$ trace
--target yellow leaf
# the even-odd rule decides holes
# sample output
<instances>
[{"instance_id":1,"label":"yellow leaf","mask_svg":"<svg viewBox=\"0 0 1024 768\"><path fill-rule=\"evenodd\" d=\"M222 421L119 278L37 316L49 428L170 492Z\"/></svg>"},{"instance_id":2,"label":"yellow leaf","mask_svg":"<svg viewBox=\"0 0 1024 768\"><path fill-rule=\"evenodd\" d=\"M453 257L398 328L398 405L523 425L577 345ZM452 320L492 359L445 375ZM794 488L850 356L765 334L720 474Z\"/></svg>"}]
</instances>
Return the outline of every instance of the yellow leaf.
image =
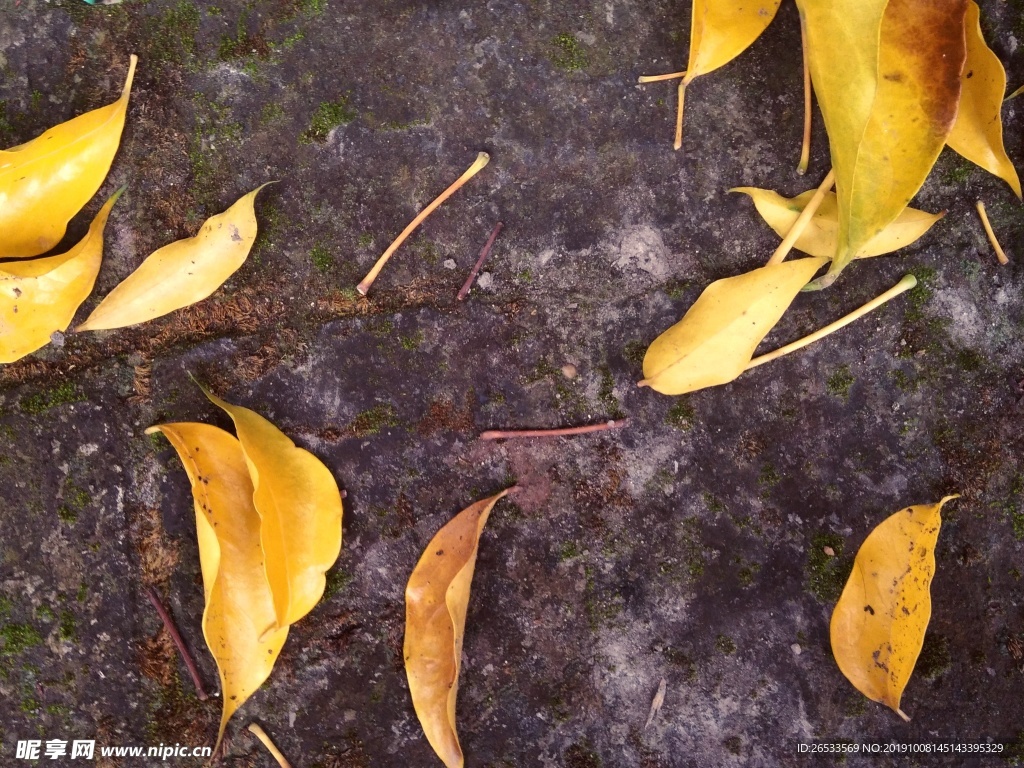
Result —
<instances>
[{"instance_id":1,"label":"yellow leaf","mask_svg":"<svg viewBox=\"0 0 1024 768\"><path fill-rule=\"evenodd\" d=\"M266 577L273 595L274 612L264 627L268 631L289 625L306 615L322 597L326 582L325 573L335 562L341 550L343 512L340 492L332 474L314 455L298 447L270 422L251 410L230 404L203 390L208 398L232 417L254 488L253 501L261 520L260 541L265 557Z\"/></svg>"},{"instance_id":2,"label":"yellow leaf","mask_svg":"<svg viewBox=\"0 0 1024 768\"><path fill-rule=\"evenodd\" d=\"M864 246L863 250L857 254L856 258L872 257L888 253L911 244L925 234L945 213L932 214L908 207L901 212L897 219ZM838 240L838 209L836 193L828 192L809 223L795 243L795 248L810 255L830 258L835 254ZM774 191L749 187L739 187L729 191L749 194L762 218L782 237L786 235L815 192L811 189L789 200Z\"/></svg>"},{"instance_id":3,"label":"yellow leaf","mask_svg":"<svg viewBox=\"0 0 1024 768\"><path fill-rule=\"evenodd\" d=\"M797 0L806 24L809 66L829 137L838 198L839 224L838 249L827 274L811 285L822 288L832 283L848 262L901 213L923 182L952 129L960 93L960 76L966 54L963 28L967 0Z\"/></svg>"},{"instance_id":4,"label":"yellow leaf","mask_svg":"<svg viewBox=\"0 0 1024 768\"><path fill-rule=\"evenodd\" d=\"M176 241L155 251L130 275L110 292L76 331L113 329L145 322L205 299L224 283L246 260L257 235L257 224L253 200L264 184L241 198L225 211L207 220L195 237Z\"/></svg>"},{"instance_id":5,"label":"yellow leaf","mask_svg":"<svg viewBox=\"0 0 1024 768\"><path fill-rule=\"evenodd\" d=\"M45 346L54 332L66 330L78 308L91 292L102 261L104 229L111 209L123 191L124 186L110 197L97 214L84 238L65 254L26 261L3 263L0 267L0 363L12 362Z\"/></svg>"},{"instance_id":6,"label":"yellow leaf","mask_svg":"<svg viewBox=\"0 0 1024 768\"><path fill-rule=\"evenodd\" d=\"M456 702L463 640L470 590L481 532L495 503L513 489L507 489L496 495L477 502L464 510L438 531L424 552L410 577L406 590L406 624L404 646L405 667L415 711L430 745L448 768L462 767L464 761L456 730Z\"/></svg>"},{"instance_id":7,"label":"yellow leaf","mask_svg":"<svg viewBox=\"0 0 1024 768\"><path fill-rule=\"evenodd\" d=\"M760 35L772 21L782 0L751 0L747 3L734 0L693 0L689 57L685 82L688 83L698 76L706 74L726 64L748 48Z\"/></svg>"},{"instance_id":8,"label":"yellow leaf","mask_svg":"<svg viewBox=\"0 0 1024 768\"><path fill-rule=\"evenodd\" d=\"M980 27L980 11L975 0L969 0L965 22L966 36L966 61L963 72L960 102L956 121L947 139L948 146L975 164L1006 181L1018 197L1022 196L1021 184L1017 173L1004 148L1002 133L1001 107L1006 87L1006 75L1000 60L987 46Z\"/></svg>"},{"instance_id":9,"label":"yellow leaf","mask_svg":"<svg viewBox=\"0 0 1024 768\"><path fill-rule=\"evenodd\" d=\"M803 258L762 267L744 274L719 280L709 285L680 321L660 335L649 347L643 362L644 384L664 394L675 395L730 382L739 376L748 365L758 344L776 324L797 295L819 268L828 261L824 258Z\"/></svg>"},{"instance_id":10,"label":"yellow leaf","mask_svg":"<svg viewBox=\"0 0 1024 768\"><path fill-rule=\"evenodd\" d=\"M902 717L908 719L900 708L901 697L920 652L931 613L930 585L935 569L934 551L941 522L941 507L954 496L946 496L936 504L909 507L887 518L869 534L857 553L851 575L833 612L830 630L832 649L839 668L855 687L869 698L890 707Z\"/></svg>"},{"instance_id":11,"label":"yellow leaf","mask_svg":"<svg viewBox=\"0 0 1024 768\"><path fill-rule=\"evenodd\" d=\"M235 437L218 428L200 423L173 423L150 427L145 433L162 432L175 448L191 482L195 508L200 559L206 603L203 618L204 637L218 667L223 699L222 716L217 739L218 747L230 718L269 676L288 635L288 626L266 633L265 628L274 621L273 597L266 579L263 552L260 546L261 521L253 504L253 486L241 445Z\"/></svg>"},{"instance_id":12,"label":"yellow leaf","mask_svg":"<svg viewBox=\"0 0 1024 768\"><path fill-rule=\"evenodd\" d=\"M0 153L0 258L35 256L51 249L63 238L69 220L83 208L100 187L108 172L118 148L125 118L137 58L133 54L121 97L112 104L84 114L50 129L32 141Z\"/></svg>"}]
</instances>

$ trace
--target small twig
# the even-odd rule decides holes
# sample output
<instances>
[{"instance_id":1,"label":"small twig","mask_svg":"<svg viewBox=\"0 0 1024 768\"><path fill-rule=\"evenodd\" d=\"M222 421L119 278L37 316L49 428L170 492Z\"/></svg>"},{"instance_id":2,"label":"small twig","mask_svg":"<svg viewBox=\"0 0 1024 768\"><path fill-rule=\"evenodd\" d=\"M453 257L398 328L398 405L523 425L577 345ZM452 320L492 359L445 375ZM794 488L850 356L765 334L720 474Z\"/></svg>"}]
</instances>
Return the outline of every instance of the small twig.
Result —
<instances>
[{"instance_id":1,"label":"small twig","mask_svg":"<svg viewBox=\"0 0 1024 768\"><path fill-rule=\"evenodd\" d=\"M291 768L290 764L263 729L257 723L250 723L247 728L251 732L260 740L282 768Z\"/></svg>"},{"instance_id":2,"label":"small twig","mask_svg":"<svg viewBox=\"0 0 1024 768\"><path fill-rule=\"evenodd\" d=\"M771 265L782 262L791 250L822 202L827 192L831 190L835 179L834 170L830 168L829 172L779 245L766 264Z\"/></svg>"},{"instance_id":3,"label":"small twig","mask_svg":"<svg viewBox=\"0 0 1024 768\"><path fill-rule=\"evenodd\" d=\"M620 428L628 423L628 417L617 420L612 420L599 424L578 427L543 430L490 430L482 433L479 439L486 440L517 438L544 437L553 437L570 436Z\"/></svg>"},{"instance_id":4,"label":"small twig","mask_svg":"<svg viewBox=\"0 0 1024 768\"><path fill-rule=\"evenodd\" d=\"M685 70L680 72L670 73L666 74L649 76L640 76L637 81L641 84L670 80L679 78L683 78L687 75Z\"/></svg>"},{"instance_id":5,"label":"small twig","mask_svg":"<svg viewBox=\"0 0 1024 768\"><path fill-rule=\"evenodd\" d=\"M804 175L808 169L812 121L812 87L809 66L806 33L806 23L801 13L801 33L803 68L804 96L804 124L803 139L800 159L797 170L798 174Z\"/></svg>"},{"instance_id":6,"label":"small twig","mask_svg":"<svg viewBox=\"0 0 1024 768\"><path fill-rule=\"evenodd\" d=\"M468 181L488 164L490 157L486 152L480 152L474 162L460 177L418 214L394 241L377 261L366 276L357 286L357 290L360 294L365 296L372 284L383 267L398 248L425 219L438 207Z\"/></svg>"},{"instance_id":7,"label":"small twig","mask_svg":"<svg viewBox=\"0 0 1024 768\"><path fill-rule=\"evenodd\" d=\"M887 291L836 321L800 339L764 355L751 360L744 370L749 370L802 348L842 328L893 298L917 285L917 278L912 274L907 274L898 283Z\"/></svg>"},{"instance_id":8,"label":"small twig","mask_svg":"<svg viewBox=\"0 0 1024 768\"><path fill-rule=\"evenodd\" d=\"M976 205L976 207L989 240L995 251L998 260L1001 265L1009 264L1009 260L998 241L988 218L985 207L983 202L979 200Z\"/></svg>"},{"instance_id":9,"label":"small twig","mask_svg":"<svg viewBox=\"0 0 1024 768\"><path fill-rule=\"evenodd\" d=\"M147 596L159 615L165 627L179 651L196 687L198 697L202 702L208 699L196 666L192 657L182 639L173 620L160 601L155 590L150 586L146 591Z\"/></svg>"},{"instance_id":10,"label":"small twig","mask_svg":"<svg viewBox=\"0 0 1024 768\"><path fill-rule=\"evenodd\" d=\"M460 301L464 300L479 272L484 262L488 256L497 237L503 227L503 223L499 221L494 228L490 236L480 252L478 259L464 284L458 293L456 298Z\"/></svg>"}]
</instances>

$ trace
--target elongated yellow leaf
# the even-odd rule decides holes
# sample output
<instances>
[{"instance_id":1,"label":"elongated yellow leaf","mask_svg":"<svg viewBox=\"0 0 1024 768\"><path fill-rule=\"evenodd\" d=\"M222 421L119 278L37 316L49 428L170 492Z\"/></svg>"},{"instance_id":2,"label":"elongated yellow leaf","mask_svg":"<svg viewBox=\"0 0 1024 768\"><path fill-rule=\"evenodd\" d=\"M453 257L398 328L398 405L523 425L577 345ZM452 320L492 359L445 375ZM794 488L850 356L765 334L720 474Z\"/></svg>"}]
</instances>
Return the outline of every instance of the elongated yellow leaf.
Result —
<instances>
[{"instance_id":1,"label":"elongated yellow leaf","mask_svg":"<svg viewBox=\"0 0 1024 768\"><path fill-rule=\"evenodd\" d=\"M923 182L945 142L955 118L960 92L960 76L966 54L963 27L967 0L797 0L806 25L811 75L829 136L838 198L839 222L838 249L827 275L814 282L814 288L830 285L848 262L900 214Z\"/></svg>"},{"instance_id":2,"label":"elongated yellow leaf","mask_svg":"<svg viewBox=\"0 0 1024 768\"><path fill-rule=\"evenodd\" d=\"M740 375L748 365L758 344L776 324L797 295L819 268L828 261L824 258L804 258L766 266L744 274L716 281L708 286L680 321L660 335L649 347L643 362L644 382L640 382L664 394L675 395L730 382Z\"/></svg>"},{"instance_id":3,"label":"elongated yellow leaf","mask_svg":"<svg viewBox=\"0 0 1024 768\"><path fill-rule=\"evenodd\" d=\"M52 128L28 143L0 152L0 258L35 256L51 249L63 238L69 220L83 208L100 187L108 172L119 145L137 60L132 54L128 73L121 97L114 103L82 115Z\"/></svg>"},{"instance_id":4,"label":"elongated yellow leaf","mask_svg":"<svg viewBox=\"0 0 1024 768\"><path fill-rule=\"evenodd\" d=\"M854 258L865 258L886 254L911 244L925 234L945 213L932 214L909 207L903 210L896 219L874 238L867 243ZM795 243L795 248L810 255L831 258L836 252L838 240L838 210L836 193L828 192L810 221ZM745 193L750 196L763 219L782 237L788 233L799 215L816 191L811 189L789 200L774 191L750 187L739 187L729 191Z\"/></svg>"},{"instance_id":5,"label":"elongated yellow leaf","mask_svg":"<svg viewBox=\"0 0 1024 768\"><path fill-rule=\"evenodd\" d=\"M911 506L887 518L870 533L857 553L851 575L833 612L830 630L832 649L839 668L855 687L869 698L890 707L902 717L908 719L900 708L901 697L920 652L931 613L930 585L935 571L934 551L941 522L941 507L956 496L947 496L936 504Z\"/></svg>"},{"instance_id":6,"label":"elongated yellow leaf","mask_svg":"<svg viewBox=\"0 0 1024 768\"><path fill-rule=\"evenodd\" d=\"M999 59L986 44L980 25L980 10L975 0L969 0L965 21L966 41L966 61L963 72L960 102L955 124L947 139L948 146L975 164L1006 181L1018 197L1022 196L1021 185L1017 172L1005 151L1002 134L1001 109L1007 81L1005 71Z\"/></svg>"},{"instance_id":7,"label":"elongated yellow leaf","mask_svg":"<svg viewBox=\"0 0 1024 768\"><path fill-rule=\"evenodd\" d=\"M495 503L513 489L508 489L496 495L477 502L464 510L438 531L425 550L410 577L406 590L406 624L404 644L405 667L415 711L430 745L448 768L462 768L464 760L456 729L456 702L466 617L480 534Z\"/></svg>"},{"instance_id":8,"label":"elongated yellow leaf","mask_svg":"<svg viewBox=\"0 0 1024 768\"><path fill-rule=\"evenodd\" d=\"M241 198L225 211L207 220L195 237L176 241L155 251L130 275L110 292L76 331L115 329L148 321L202 300L219 288L246 260L257 235L257 223L254 208L255 196L266 183Z\"/></svg>"},{"instance_id":9,"label":"elongated yellow leaf","mask_svg":"<svg viewBox=\"0 0 1024 768\"><path fill-rule=\"evenodd\" d=\"M264 629L285 627L306 615L322 597L326 582L325 573L335 562L340 552L342 536L342 503L340 492L332 474L314 455L298 447L270 422L251 410L228 403L207 392L206 396L232 418L254 487L253 502L261 520L260 541L265 557L266 578L273 596L274 612Z\"/></svg>"},{"instance_id":10,"label":"elongated yellow leaf","mask_svg":"<svg viewBox=\"0 0 1024 768\"><path fill-rule=\"evenodd\" d=\"M148 428L146 434L162 432L175 448L191 482L195 508L200 559L206 602L203 618L204 637L217 665L221 683L223 706L217 741L218 747L230 718L269 676L288 635L288 626L266 633L266 627L274 622L273 596L266 579L263 552L260 545L261 521L253 504L253 486L241 445L235 437L218 428L200 423L171 423Z\"/></svg>"},{"instance_id":11,"label":"elongated yellow leaf","mask_svg":"<svg viewBox=\"0 0 1024 768\"><path fill-rule=\"evenodd\" d=\"M0 363L12 362L45 346L54 332L66 330L78 308L91 292L102 261L104 229L111 209L123 191L123 187L112 195L97 214L84 238L65 254L27 261L11 262L0 265Z\"/></svg>"}]
</instances>

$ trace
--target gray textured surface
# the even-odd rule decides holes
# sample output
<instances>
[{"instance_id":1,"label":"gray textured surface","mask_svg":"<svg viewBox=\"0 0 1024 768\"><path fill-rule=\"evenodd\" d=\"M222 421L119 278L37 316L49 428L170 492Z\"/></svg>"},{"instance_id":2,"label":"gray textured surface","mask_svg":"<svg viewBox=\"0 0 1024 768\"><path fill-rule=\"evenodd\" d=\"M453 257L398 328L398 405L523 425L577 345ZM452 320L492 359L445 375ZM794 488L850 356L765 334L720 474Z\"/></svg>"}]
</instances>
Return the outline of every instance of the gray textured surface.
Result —
<instances>
[{"instance_id":1,"label":"gray textured surface","mask_svg":"<svg viewBox=\"0 0 1024 768\"><path fill-rule=\"evenodd\" d=\"M525 490L497 507L482 541L469 616L458 713L467 766L795 765L797 741L1017 738L1024 729L1024 542L1021 410L1024 346L1024 218L1007 188L946 151L916 203L950 215L902 255L855 265L830 291L802 296L765 345L770 348L832 320L915 270L925 286L819 345L718 388L675 400L635 388L643 347L678 318L709 281L760 265L777 241L732 186L755 185L797 194L828 168L820 120L808 180L794 174L802 118L797 15L789 6L744 57L690 87L684 151L672 153L673 85L635 86L636 76L682 66L691 13L687 3L499 1L483 3L221 1L217 9L161 0L94 9L76 0L0 0L0 138L6 147L115 96L131 51L141 58L121 151L104 188L71 229L78 236L109 189L131 185L109 221L106 260L88 309L157 245L194 233L202 220L270 178L257 207L264 235L248 263L206 304L133 330L78 336L0 371L0 736L6 765L18 738L98 738L102 744L212 743L219 702L198 702L141 589L152 582L166 598L209 683L217 677L201 638L202 594L188 481L166 443L143 437L142 429L163 419L228 423L187 378L191 370L228 399L258 410L326 462L347 492L344 543L326 601L294 628L272 678L233 721L226 765L272 764L242 725L258 719L297 766L435 766L412 709L401 665L404 584L425 542L458 510L516 480ZM910 724L859 696L838 672L828 650L829 588L870 529L894 510L954 491L964 496L945 513L927 651L903 698ZM493 161L398 252L365 302L350 289L413 214L456 177L485 148ZM564 441L480 443L479 430L593 423L626 413L628 429ZM982 2L988 33L1016 85L1024 80L1018 2ZM487 268L491 285L458 305L453 297L496 220L506 223ZM303 140L318 105L345 97L349 121L320 140ZM998 268L971 207L982 196L1014 264ZM1022 162L1021 100L1004 109L1010 155ZM648 708L662 676L669 683L663 711L645 731Z\"/></svg>"}]
</instances>

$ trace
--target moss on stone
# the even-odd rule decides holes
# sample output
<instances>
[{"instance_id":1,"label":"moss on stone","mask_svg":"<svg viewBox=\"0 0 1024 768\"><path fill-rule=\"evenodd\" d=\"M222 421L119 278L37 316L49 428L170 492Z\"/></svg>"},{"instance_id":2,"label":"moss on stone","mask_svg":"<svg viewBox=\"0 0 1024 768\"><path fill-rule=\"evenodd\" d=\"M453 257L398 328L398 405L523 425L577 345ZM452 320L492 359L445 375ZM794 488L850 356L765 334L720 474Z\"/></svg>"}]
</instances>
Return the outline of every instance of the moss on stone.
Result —
<instances>
[{"instance_id":1,"label":"moss on stone","mask_svg":"<svg viewBox=\"0 0 1024 768\"><path fill-rule=\"evenodd\" d=\"M29 624L12 622L4 625L0 629L0 655L11 657L42 643L43 639L38 630Z\"/></svg>"},{"instance_id":2,"label":"moss on stone","mask_svg":"<svg viewBox=\"0 0 1024 768\"><path fill-rule=\"evenodd\" d=\"M552 51L550 57L553 64L560 69L567 72L580 71L587 67L588 61L586 54L579 41L574 35L567 33L560 33L552 39Z\"/></svg>"},{"instance_id":3,"label":"moss on stone","mask_svg":"<svg viewBox=\"0 0 1024 768\"><path fill-rule=\"evenodd\" d=\"M809 591L821 601L827 603L834 603L839 597L852 569L852 560L843 557L844 538L837 534L823 532L814 536L810 545L805 571ZM826 547L833 551L834 555L826 554Z\"/></svg>"},{"instance_id":4,"label":"moss on stone","mask_svg":"<svg viewBox=\"0 0 1024 768\"><path fill-rule=\"evenodd\" d=\"M686 432L692 428L695 417L695 412L693 407L685 396L680 396L676 401L669 409L665 418L665 423L675 428Z\"/></svg>"},{"instance_id":5,"label":"moss on stone","mask_svg":"<svg viewBox=\"0 0 1024 768\"><path fill-rule=\"evenodd\" d=\"M349 124L358 117L358 113L349 106L349 100L347 96L343 96L333 102L321 102L311 118L309 127L300 137L301 142L307 144L324 141L332 130L339 126Z\"/></svg>"},{"instance_id":6,"label":"moss on stone","mask_svg":"<svg viewBox=\"0 0 1024 768\"><path fill-rule=\"evenodd\" d=\"M948 670L952 662L948 640L944 635L928 632L925 637L915 668L915 672L928 680L934 680Z\"/></svg>"},{"instance_id":7,"label":"moss on stone","mask_svg":"<svg viewBox=\"0 0 1024 768\"><path fill-rule=\"evenodd\" d=\"M322 273L329 272L334 265L334 261L330 251L322 244L317 243L310 251L310 257L314 267L318 271Z\"/></svg>"},{"instance_id":8,"label":"moss on stone","mask_svg":"<svg viewBox=\"0 0 1024 768\"><path fill-rule=\"evenodd\" d=\"M826 389L828 393L844 400L848 400L851 388L855 381L848 365L842 365L829 376L826 382Z\"/></svg>"},{"instance_id":9,"label":"moss on stone","mask_svg":"<svg viewBox=\"0 0 1024 768\"><path fill-rule=\"evenodd\" d=\"M714 645L717 651L725 655L733 655L737 649L735 642L728 636L723 634L719 634L716 639Z\"/></svg>"},{"instance_id":10,"label":"moss on stone","mask_svg":"<svg viewBox=\"0 0 1024 768\"><path fill-rule=\"evenodd\" d=\"M25 414L38 415L60 405L84 401L86 399L71 382L63 382L55 387L22 398L20 402L21 409Z\"/></svg>"},{"instance_id":11,"label":"moss on stone","mask_svg":"<svg viewBox=\"0 0 1024 768\"><path fill-rule=\"evenodd\" d=\"M397 415L394 407L389 404L381 404L358 414L349 426L349 430L356 437L363 437L377 434L387 427L393 427L398 425Z\"/></svg>"}]
</instances>

